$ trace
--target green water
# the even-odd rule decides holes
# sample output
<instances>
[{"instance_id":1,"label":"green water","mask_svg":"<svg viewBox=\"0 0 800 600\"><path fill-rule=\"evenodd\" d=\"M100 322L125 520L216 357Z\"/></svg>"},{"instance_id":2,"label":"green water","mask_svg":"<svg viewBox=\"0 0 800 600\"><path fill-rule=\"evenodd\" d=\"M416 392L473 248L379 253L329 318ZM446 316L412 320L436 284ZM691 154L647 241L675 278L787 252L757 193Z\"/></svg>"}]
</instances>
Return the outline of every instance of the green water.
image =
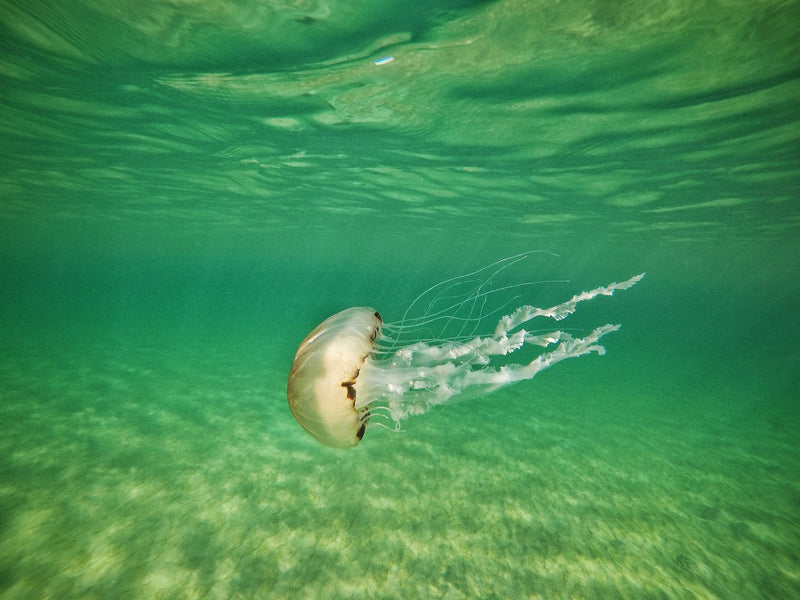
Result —
<instances>
[{"instance_id":1,"label":"green water","mask_svg":"<svg viewBox=\"0 0 800 600\"><path fill-rule=\"evenodd\" d=\"M797 2L559 2L523 0L426 2L0 1L0 598L466 598L794 598L800 596L800 348L800 7ZM514 386L405 420L399 433L373 427L353 451L322 447L299 427L286 406L285 383L295 350L307 333L328 315L353 305L374 306L388 322L398 320L416 295L438 282L527 250L545 250L507 272L508 281L547 282L523 287L518 303L551 306L583 290L648 272L636 287L583 304L564 322L536 322L535 328L583 333L609 322L623 327L603 340L608 354L568 360Z\"/></svg>"}]
</instances>

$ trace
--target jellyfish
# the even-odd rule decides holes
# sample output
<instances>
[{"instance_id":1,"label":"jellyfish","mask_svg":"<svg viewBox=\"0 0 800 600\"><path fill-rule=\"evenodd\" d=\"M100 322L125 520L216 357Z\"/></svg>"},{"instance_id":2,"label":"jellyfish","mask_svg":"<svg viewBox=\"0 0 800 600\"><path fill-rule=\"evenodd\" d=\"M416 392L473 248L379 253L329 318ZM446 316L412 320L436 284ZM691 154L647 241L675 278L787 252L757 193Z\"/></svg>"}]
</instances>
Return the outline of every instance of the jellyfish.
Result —
<instances>
[{"instance_id":1,"label":"jellyfish","mask_svg":"<svg viewBox=\"0 0 800 600\"><path fill-rule=\"evenodd\" d=\"M443 281L417 296L398 323L385 323L378 311L370 307L352 307L332 315L315 328L300 344L290 370L287 388L288 403L294 417L307 432L322 444L334 448L349 448L358 445L369 426L392 424L398 431L403 420L449 402L482 395L534 377L538 372L563 360L593 353L603 355L606 349L597 342L606 334L619 330L619 324L605 324L580 337L564 330L532 331L522 326L538 318L560 321L574 313L579 303L633 287L645 274L576 294L571 299L546 309L524 304L504 315L508 302L493 310L488 309L496 295L533 284L528 282L504 286L492 285L499 273L531 255L531 251L500 260L476 271ZM513 363L514 353L530 347L540 347L533 359ZM418 317L411 317L414 309L425 311ZM482 330L489 322L494 331Z\"/></svg>"}]
</instances>

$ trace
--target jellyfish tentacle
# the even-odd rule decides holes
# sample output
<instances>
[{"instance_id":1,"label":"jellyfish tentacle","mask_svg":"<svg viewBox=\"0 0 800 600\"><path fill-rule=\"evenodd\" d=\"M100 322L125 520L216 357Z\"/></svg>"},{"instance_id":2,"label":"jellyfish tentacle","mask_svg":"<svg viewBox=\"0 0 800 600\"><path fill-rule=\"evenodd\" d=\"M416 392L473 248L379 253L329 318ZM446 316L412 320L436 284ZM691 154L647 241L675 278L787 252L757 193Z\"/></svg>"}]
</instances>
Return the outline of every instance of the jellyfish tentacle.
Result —
<instances>
[{"instance_id":1,"label":"jellyfish tentacle","mask_svg":"<svg viewBox=\"0 0 800 600\"><path fill-rule=\"evenodd\" d=\"M625 281L602 286L573 296L570 300L549 308L542 308L526 305L499 319L493 335L476 336L466 340L451 339L432 342L420 341L398 348L389 347L366 358L359 383L366 390L357 394L358 398L371 398L387 407L392 418L397 422L409 416L426 412L432 406L445 403L457 395L464 399L489 392L535 376L538 372L566 359L593 353L603 355L606 349L597 342L605 335L618 330L621 325L609 324L596 328L583 337L577 337L565 331L559 330L543 333L530 332L520 326L539 316L561 320L573 313L580 302L634 286L645 274L640 274ZM523 364L491 365L494 357L510 355L527 345L551 348Z\"/></svg>"},{"instance_id":2,"label":"jellyfish tentacle","mask_svg":"<svg viewBox=\"0 0 800 600\"><path fill-rule=\"evenodd\" d=\"M474 271L442 281L420 293L408 306L401 319L394 327L398 329L415 328L439 320L449 320L456 311L472 303L479 302L484 303L490 294L518 286L529 285L528 283L516 284L486 291L491 283L500 273L532 255L538 253L556 254L543 250L532 250L501 259ZM426 304L421 317L411 317L417 306L424 303ZM468 292L456 291L467 286L473 286ZM454 302L444 303L450 299ZM474 320L480 321L481 317Z\"/></svg>"},{"instance_id":3,"label":"jellyfish tentacle","mask_svg":"<svg viewBox=\"0 0 800 600\"><path fill-rule=\"evenodd\" d=\"M558 321L575 312L577 304L583 301L592 299L600 295L613 295L614 291L629 289L645 276L644 272L625 281L618 283L614 283L577 294L567 301L547 309L543 309L528 305L520 307L513 313L500 319L495 330L494 337L500 337L522 324L539 316L546 316Z\"/></svg>"},{"instance_id":4,"label":"jellyfish tentacle","mask_svg":"<svg viewBox=\"0 0 800 600\"><path fill-rule=\"evenodd\" d=\"M479 283L478 289L486 284L500 272L516 263L537 251L528 251L509 257L503 258L481 268L468 273L453 277L435 284L418 295L408 306L401 320L401 324L405 322L406 318L413 308L425 298L434 293L433 300L429 301L429 305L436 303L438 298L449 289L457 285L462 285L474 281ZM495 269L488 278L480 275L486 272L495 267Z\"/></svg>"},{"instance_id":5,"label":"jellyfish tentacle","mask_svg":"<svg viewBox=\"0 0 800 600\"><path fill-rule=\"evenodd\" d=\"M462 345L459 349L467 359L456 361L452 354L437 355L437 347L427 347L428 352L415 354L407 364L418 366L392 367L397 375L388 387L391 393L401 395L410 390L429 390L435 387L455 389L458 394L465 385L505 384L530 378L537 372L566 358L575 357L594 352L602 355L606 349L596 343L602 336L619 329L619 325L608 324L595 329L582 339L560 330L541 335L531 335L526 332L520 332L519 341L510 346L506 346L494 340L477 338L472 343ZM531 343L543 347L558 344L553 350L539 355L527 364L509 364L495 368L475 368L490 364L491 356L510 354L526 343Z\"/></svg>"}]
</instances>

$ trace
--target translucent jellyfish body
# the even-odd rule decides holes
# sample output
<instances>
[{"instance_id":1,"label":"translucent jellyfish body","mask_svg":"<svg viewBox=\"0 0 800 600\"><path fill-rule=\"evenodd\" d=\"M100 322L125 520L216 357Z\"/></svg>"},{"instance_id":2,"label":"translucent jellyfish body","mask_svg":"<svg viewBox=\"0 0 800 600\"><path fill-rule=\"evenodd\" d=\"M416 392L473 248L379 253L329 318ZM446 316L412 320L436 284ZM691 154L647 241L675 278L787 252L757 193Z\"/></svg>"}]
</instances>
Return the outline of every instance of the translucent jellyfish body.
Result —
<instances>
[{"instance_id":1,"label":"translucent jellyfish body","mask_svg":"<svg viewBox=\"0 0 800 600\"><path fill-rule=\"evenodd\" d=\"M492 281L498 273L527 257L530 252L504 259L477 271L445 281L423 292L412 304L400 322L384 324L377 310L367 307L349 308L330 317L313 330L298 347L289 375L287 393L290 409L301 426L321 443L334 448L348 448L358 444L378 416L393 422L396 429L407 416L426 413L434 406L491 392L514 383L533 378L540 371L566 359L591 353L604 354L606 349L597 342L605 335L619 329L620 325L605 324L580 337L564 331L531 332L522 326L537 318L561 320L573 313L579 303L633 287L645 274L641 274L619 283L613 283L574 295L571 299L548 308L523 305L496 319L497 309L490 310L492 296L499 292L532 284L526 283L498 288L492 287ZM528 346L537 346L543 349L531 360L521 363L511 362L508 357ZM412 307L425 306L423 316L414 319L407 317ZM433 333L451 328L454 321L459 326L457 333L445 337ZM494 329L488 332L473 331L486 324L487 318L493 319Z\"/></svg>"}]
</instances>

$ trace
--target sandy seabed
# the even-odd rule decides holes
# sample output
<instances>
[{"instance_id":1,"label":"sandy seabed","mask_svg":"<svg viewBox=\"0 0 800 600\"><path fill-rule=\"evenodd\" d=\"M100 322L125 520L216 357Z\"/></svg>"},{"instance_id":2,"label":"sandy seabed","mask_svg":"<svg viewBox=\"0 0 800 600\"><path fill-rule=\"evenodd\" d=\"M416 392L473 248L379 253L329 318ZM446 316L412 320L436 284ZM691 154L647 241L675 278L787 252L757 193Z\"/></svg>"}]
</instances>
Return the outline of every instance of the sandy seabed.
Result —
<instances>
[{"instance_id":1,"label":"sandy seabed","mask_svg":"<svg viewBox=\"0 0 800 600\"><path fill-rule=\"evenodd\" d=\"M2 360L1 368L0 597L4 599L79 598L538 598L800 598L800 497L795 429L778 418L743 421L735 414L722 419L711 409L688 411L650 385L621 398L599 386L575 385L576 365L560 368L492 396L442 408L410 420L401 434L372 428L359 448L343 452L322 448L295 424L284 403L282 366L220 354L171 356L163 347L121 351L110 347L87 353L25 353Z\"/></svg>"}]
</instances>

